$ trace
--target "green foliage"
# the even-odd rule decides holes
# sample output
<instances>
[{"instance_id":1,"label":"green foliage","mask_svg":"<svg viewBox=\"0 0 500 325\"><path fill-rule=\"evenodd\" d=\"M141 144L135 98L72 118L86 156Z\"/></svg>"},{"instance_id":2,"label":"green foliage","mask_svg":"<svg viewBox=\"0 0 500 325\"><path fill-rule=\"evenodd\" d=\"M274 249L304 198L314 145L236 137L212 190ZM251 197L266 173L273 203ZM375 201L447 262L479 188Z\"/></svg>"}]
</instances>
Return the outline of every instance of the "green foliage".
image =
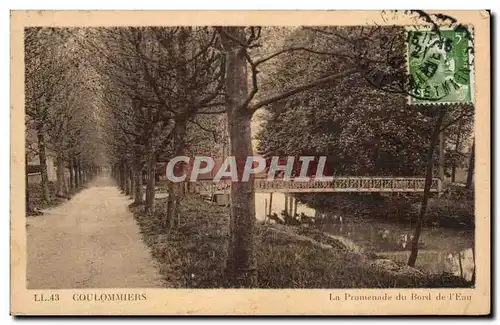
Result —
<instances>
[{"instance_id":1,"label":"green foliage","mask_svg":"<svg viewBox=\"0 0 500 325\"><path fill-rule=\"evenodd\" d=\"M447 121L445 121L445 125L451 123L445 130L445 162L446 174L450 177L452 172L451 167L460 168L467 168L468 166L470 155L470 150L472 145L471 138L473 134L474 120L474 108L470 105L458 105L447 111Z\"/></svg>"},{"instance_id":2,"label":"green foliage","mask_svg":"<svg viewBox=\"0 0 500 325\"><path fill-rule=\"evenodd\" d=\"M335 195L315 193L317 194L304 194L297 196L299 200L314 208L324 211L334 211L341 214L346 218L356 217L360 217L368 219L379 219L385 222L393 222L407 224L412 224L417 220L419 212L421 195L411 196L381 195L376 193L364 194L355 194L357 193L346 194L336 193ZM424 223L427 226L435 226L459 229L474 229L474 199L472 193L462 188L458 188L448 190L443 196L430 198Z\"/></svg>"},{"instance_id":3,"label":"green foliage","mask_svg":"<svg viewBox=\"0 0 500 325\"><path fill-rule=\"evenodd\" d=\"M31 211L27 211L28 216L34 215L38 215L40 212L40 210L54 207L66 201L56 197L56 184L53 182L49 182L48 186L49 188L49 193L51 200L50 202L46 202L43 200L42 187L40 183L28 183L27 191L30 197L30 207Z\"/></svg>"},{"instance_id":4,"label":"green foliage","mask_svg":"<svg viewBox=\"0 0 500 325\"><path fill-rule=\"evenodd\" d=\"M100 149L97 113L97 102L100 94L96 86L95 71L86 62L86 58L82 56L83 50L77 41L79 37L76 29L68 28L31 27L24 30L25 75L25 99L26 151L29 158L39 155L39 143L36 135L43 135L45 150L56 153L59 158L69 160L78 157L84 165L103 164L102 153Z\"/></svg>"},{"instance_id":5,"label":"green foliage","mask_svg":"<svg viewBox=\"0 0 500 325\"><path fill-rule=\"evenodd\" d=\"M263 233L262 237L261 248L258 252L259 278L259 286L265 288L392 288L397 287L401 288L408 287L465 287L470 285L467 281L452 275L445 274L441 275L432 275L424 274L420 276L400 275L391 274L383 270L371 266L367 257L363 255L352 253L344 249L322 249L312 243L297 240L292 236L288 237L280 233L266 231L262 229Z\"/></svg>"},{"instance_id":6,"label":"green foliage","mask_svg":"<svg viewBox=\"0 0 500 325\"><path fill-rule=\"evenodd\" d=\"M258 148L260 152L278 155L327 155L329 172L336 175L391 176L423 176L433 120L437 114L434 106L410 106L403 86L398 90L386 88L392 83L404 83L405 46L402 37L405 31L395 28L382 28L370 31L352 27L317 29L304 27L289 34L283 44L295 48L299 47L307 50L289 52L280 56L272 73L266 72L267 78L273 81L273 89L285 90L322 76L340 72L356 64L365 65L363 72L356 73L337 81L314 88L267 107L267 119L258 135ZM447 110L445 121L447 148L446 165L462 166L467 158L462 152L467 146L473 122L473 109L466 105L455 105ZM369 39L361 37L367 33L371 35Z\"/></svg>"},{"instance_id":7,"label":"green foliage","mask_svg":"<svg viewBox=\"0 0 500 325\"><path fill-rule=\"evenodd\" d=\"M183 151L185 145L191 145L209 137L215 137L212 125L217 123L214 119L201 117L195 115L213 113L213 108L219 109L223 105L222 94L222 81L224 76L223 57L220 53L216 31L209 27L185 27L160 28L154 27L100 28L90 29L85 40L86 48L94 57L94 64L101 78L100 82L104 92L102 109L105 115L104 132L106 136L105 142L109 148L111 159L114 163L132 162L134 156L145 156L147 152L161 155L162 160L170 159L176 149ZM187 126L189 136L183 136L173 143L175 125L182 125L182 134Z\"/></svg>"},{"instance_id":8,"label":"green foliage","mask_svg":"<svg viewBox=\"0 0 500 325\"><path fill-rule=\"evenodd\" d=\"M372 175L417 176L423 173L433 113L426 108L409 107L405 95L388 93L375 87L357 73L335 83L322 86L299 94L284 102L268 107L269 117L259 135L259 151L283 155L327 155L331 173L339 175ZM301 79L319 70L331 72L343 69L344 65L335 57L309 55L301 61L297 56L284 57L280 74L286 75L294 71L302 74ZM285 88L290 77L285 77L278 84ZM334 46L331 42L321 46ZM310 70L301 70L309 67L315 67Z\"/></svg>"},{"instance_id":9,"label":"green foliage","mask_svg":"<svg viewBox=\"0 0 500 325\"><path fill-rule=\"evenodd\" d=\"M228 232L229 217L225 209L217 206L210 206L199 198L188 196L183 199L181 206L182 223L179 227L165 232L161 220L166 210L166 201L157 200L155 217L144 215L140 207L134 208L135 215L146 243L150 248L152 254L160 263L160 271L164 278L168 287L182 287L205 288L221 287L225 286L224 267L227 254Z\"/></svg>"},{"instance_id":10,"label":"green foliage","mask_svg":"<svg viewBox=\"0 0 500 325\"><path fill-rule=\"evenodd\" d=\"M29 202L31 211L27 212L29 217L31 214L35 215L39 214L40 210L45 209L51 208L59 205L67 201L64 199L56 197L56 182L49 182L48 186L49 190L50 202L46 202L43 200L42 189L41 183L28 183L27 190L29 194L30 201ZM85 186L79 188L68 194L74 195L84 188Z\"/></svg>"},{"instance_id":11,"label":"green foliage","mask_svg":"<svg viewBox=\"0 0 500 325\"><path fill-rule=\"evenodd\" d=\"M469 229L473 228L475 223L474 220L475 217L474 212L474 200L466 200L460 201L443 198L439 198L435 199L429 199L428 208L426 218L426 223L436 225L443 227L460 228Z\"/></svg>"}]
</instances>

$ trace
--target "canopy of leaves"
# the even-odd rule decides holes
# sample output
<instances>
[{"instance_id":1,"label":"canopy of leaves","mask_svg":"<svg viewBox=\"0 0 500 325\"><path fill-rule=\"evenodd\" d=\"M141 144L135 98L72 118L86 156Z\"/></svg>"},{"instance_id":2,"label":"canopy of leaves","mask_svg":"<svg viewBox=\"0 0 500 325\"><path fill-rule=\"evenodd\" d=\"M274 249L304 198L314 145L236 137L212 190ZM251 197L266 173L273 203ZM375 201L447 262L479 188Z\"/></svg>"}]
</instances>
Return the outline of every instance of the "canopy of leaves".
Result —
<instances>
[{"instance_id":1,"label":"canopy of leaves","mask_svg":"<svg viewBox=\"0 0 500 325\"><path fill-rule=\"evenodd\" d=\"M353 74L335 83L329 84L298 94L287 100L267 108L269 114L267 122L259 135L259 151L282 155L328 155L329 172L339 175L364 175L421 176L424 170L425 159L434 113L430 108L409 106L403 93L391 93L373 86L372 81L362 74ZM276 88L286 88L292 80L312 78L322 72L327 74L344 69L353 64L349 58L339 61L339 55L315 55L306 51L299 54L285 55L281 59ZM302 42L302 45L315 51L327 53L355 53L350 42L340 39L335 40L315 37L307 30L295 33L293 43ZM378 56L373 55L369 61L373 65L372 70L388 71L387 60L383 60L380 53L386 52L371 48ZM394 34L395 30L389 30L384 33L373 33L371 41L372 46L388 39L387 34ZM354 38L360 32L358 27L348 28L335 31L347 38ZM394 47L389 61L400 62L404 59L404 53L401 48ZM399 53L400 59L394 56Z\"/></svg>"}]
</instances>

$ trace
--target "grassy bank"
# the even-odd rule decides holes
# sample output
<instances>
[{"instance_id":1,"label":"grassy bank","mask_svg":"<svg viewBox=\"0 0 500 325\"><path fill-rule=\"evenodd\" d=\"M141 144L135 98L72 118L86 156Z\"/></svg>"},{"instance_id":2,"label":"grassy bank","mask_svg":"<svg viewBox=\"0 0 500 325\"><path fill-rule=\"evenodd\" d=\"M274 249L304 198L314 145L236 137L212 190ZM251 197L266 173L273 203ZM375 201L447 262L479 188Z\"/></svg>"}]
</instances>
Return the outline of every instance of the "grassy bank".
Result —
<instances>
[{"instance_id":1,"label":"grassy bank","mask_svg":"<svg viewBox=\"0 0 500 325\"><path fill-rule=\"evenodd\" d=\"M56 186L55 182L49 182L49 190L50 202L43 201L42 188L41 183L28 183L29 202L31 210L27 212L27 216L32 216L41 215L42 213L40 210L51 208L59 205L62 203L67 201L67 199L56 197ZM73 196L86 187L84 186L80 188L75 190L68 194L69 196Z\"/></svg>"},{"instance_id":2,"label":"grassy bank","mask_svg":"<svg viewBox=\"0 0 500 325\"><path fill-rule=\"evenodd\" d=\"M353 288L410 287L446 287L469 286L464 280L450 275L432 276L401 265L397 266L387 260L383 261L352 251L339 241L314 230L297 227L257 224L257 255L259 287L264 288ZM186 197L181 206L182 226L177 229L166 231L162 230L160 220L166 204L166 200L157 200L157 214L153 217L140 213L140 208L133 208L145 242L160 265L160 271L170 287L209 288L228 287L224 272L229 234L228 226L229 222L228 209L210 204L196 197Z\"/></svg>"}]
</instances>

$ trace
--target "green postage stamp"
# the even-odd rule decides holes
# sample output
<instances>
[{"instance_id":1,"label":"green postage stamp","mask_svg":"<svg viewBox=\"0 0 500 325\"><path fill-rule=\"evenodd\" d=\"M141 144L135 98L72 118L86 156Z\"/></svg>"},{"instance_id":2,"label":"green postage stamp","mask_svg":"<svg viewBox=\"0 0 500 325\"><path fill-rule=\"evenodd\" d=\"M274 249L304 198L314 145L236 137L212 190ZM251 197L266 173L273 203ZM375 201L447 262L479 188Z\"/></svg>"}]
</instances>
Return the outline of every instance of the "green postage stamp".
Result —
<instances>
[{"instance_id":1,"label":"green postage stamp","mask_svg":"<svg viewBox=\"0 0 500 325\"><path fill-rule=\"evenodd\" d=\"M450 104L473 103L473 78L470 50L470 36L466 30L450 30L437 31L427 30L407 30L407 60L410 78L409 85L410 104Z\"/></svg>"}]
</instances>

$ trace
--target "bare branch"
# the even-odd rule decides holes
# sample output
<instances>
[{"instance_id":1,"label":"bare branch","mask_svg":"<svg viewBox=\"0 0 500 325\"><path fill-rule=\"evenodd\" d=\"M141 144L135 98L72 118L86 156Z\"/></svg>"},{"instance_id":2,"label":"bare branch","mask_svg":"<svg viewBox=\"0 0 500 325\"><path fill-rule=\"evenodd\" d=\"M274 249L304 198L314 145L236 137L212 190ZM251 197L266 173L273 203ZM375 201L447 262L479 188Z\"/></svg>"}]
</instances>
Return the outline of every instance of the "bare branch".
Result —
<instances>
[{"instance_id":1,"label":"bare branch","mask_svg":"<svg viewBox=\"0 0 500 325\"><path fill-rule=\"evenodd\" d=\"M446 130L447 128L456 123L463 118L470 117L474 116L474 109L472 106L471 108L467 110L467 109L458 116L458 117L454 119L450 122L444 125L439 131L440 132L442 132Z\"/></svg>"},{"instance_id":2,"label":"bare branch","mask_svg":"<svg viewBox=\"0 0 500 325\"><path fill-rule=\"evenodd\" d=\"M296 87L292 89L271 97L267 99L257 103L249 107L250 110L254 111L262 107L281 100L289 97L296 94L316 87L320 85L326 84L330 82L335 81L344 77L360 72L357 68L351 68L353 69L348 69L342 72L318 79L309 83Z\"/></svg>"},{"instance_id":3,"label":"bare branch","mask_svg":"<svg viewBox=\"0 0 500 325\"><path fill-rule=\"evenodd\" d=\"M252 89L244 102L241 106L241 108L246 108L258 91L258 85L257 76L258 72L257 70L257 66L252 60L246 50L245 49L244 54L246 59L249 64L250 64L252 73Z\"/></svg>"},{"instance_id":4,"label":"bare branch","mask_svg":"<svg viewBox=\"0 0 500 325\"><path fill-rule=\"evenodd\" d=\"M331 52L319 51L303 47L292 47L290 48L284 49L262 59L256 61L255 64L257 66L274 58L284 53L292 52L297 51L303 51L319 55L323 55L334 56L343 58L348 59L351 61L354 61L354 57L351 56L344 53L336 52Z\"/></svg>"}]
</instances>

